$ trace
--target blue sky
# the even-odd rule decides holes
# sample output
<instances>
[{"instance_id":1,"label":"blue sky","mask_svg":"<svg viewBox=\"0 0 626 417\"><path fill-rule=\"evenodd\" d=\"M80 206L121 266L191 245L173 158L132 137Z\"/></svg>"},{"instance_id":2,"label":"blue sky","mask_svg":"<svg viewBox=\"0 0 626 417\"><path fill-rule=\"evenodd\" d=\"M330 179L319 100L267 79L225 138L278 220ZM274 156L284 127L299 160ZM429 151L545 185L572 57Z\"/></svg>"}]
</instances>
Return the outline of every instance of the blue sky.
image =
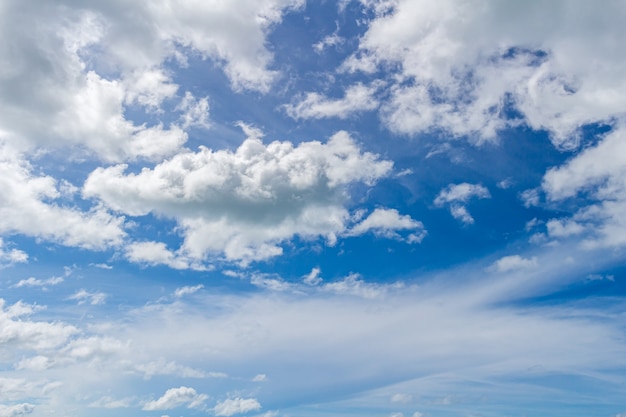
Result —
<instances>
[{"instance_id":1,"label":"blue sky","mask_svg":"<svg viewBox=\"0 0 626 417\"><path fill-rule=\"evenodd\" d=\"M624 52L626 6L617 0L598 6L582 0L507 2L492 0L347 0L337 1L273 0L110 2L55 0L38 3L8 0L0 10L0 416L249 416L512 417L517 416L626 417L626 56Z\"/></svg>"}]
</instances>

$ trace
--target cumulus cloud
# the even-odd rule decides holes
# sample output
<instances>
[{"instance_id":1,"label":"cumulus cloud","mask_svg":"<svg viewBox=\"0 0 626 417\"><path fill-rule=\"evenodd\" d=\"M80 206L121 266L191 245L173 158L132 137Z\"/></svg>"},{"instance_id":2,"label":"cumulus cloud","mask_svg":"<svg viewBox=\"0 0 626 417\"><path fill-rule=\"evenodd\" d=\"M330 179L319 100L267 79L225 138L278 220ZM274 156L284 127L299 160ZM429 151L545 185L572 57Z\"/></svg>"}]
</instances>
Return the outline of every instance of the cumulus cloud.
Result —
<instances>
[{"instance_id":1,"label":"cumulus cloud","mask_svg":"<svg viewBox=\"0 0 626 417\"><path fill-rule=\"evenodd\" d=\"M129 4L115 0L106 4L84 2L72 3L51 0L41 7L22 2L12 2L6 5L0 18L0 38L12 40L11 44L0 45L0 60L12 64L0 73L0 88L3 92L3 99L0 103L0 130L2 139L22 148L72 146L76 152L82 149L104 160L115 161L140 158L159 159L178 150L187 139L186 133L176 124L164 126L158 122L152 125L136 124L125 117L125 108L130 105L139 105L158 115L162 103L175 97L178 87L164 68L167 59L184 66L188 53L212 60L223 68L234 90L246 89L267 92L279 73L270 69L274 55L266 48L265 38L272 26L281 20L284 12L303 6L302 0L237 0L217 7L194 0L172 7L167 0L161 0L147 4ZM193 102L186 94L182 104L182 128L207 124L208 103L205 98Z\"/></svg>"},{"instance_id":2,"label":"cumulus cloud","mask_svg":"<svg viewBox=\"0 0 626 417\"><path fill-rule=\"evenodd\" d=\"M375 97L378 86L366 86L360 83L352 86L346 89L344 97L338 99L334 99L326 97L317 93L307 93L301 100L294 104L285 105L284 108L287 114L294 119L319 119L333 117L344 119L355 113L376 109L379 104Z\"/></svg>"},{"instance_id":3,"label":"cumulus cloud","mask_svg":"<svg viewBox=\"0 0 626 417\"><path fill-rule=\"evenodd\" d=\"M189 408L200 408L208 398L208 396L204 394L198 394L195 389L189 387L181 386L182 387L168 389L163 396L156 400L145 403L142 409L147 411L162 410L166 410L171 409L185 405Z\"/></svg>"},{"instance_id":4,"label":"cumulus cloud","mask_svg":"<svg viewBox=\"0 0 626 417\"><path fill-rule=\"evenodd\" d=\"M346 132L338 132L325 143L314 141L301 143L296 146L289 142L273 142L266 145L256 137L247 138L236 151L225 150L215 151L203 147L197 152L184 152L149 169L136 173L126 173L126 164L93 170L83 186L84 196L97 198L109 208L133 216L139 216L151 213L176 219L185 240L182 246L175 254L160 243L139 243L128 246L128 258L153 264L162 263L182 268L187 260L202 260L210 255L243 262L266 259L283 253L280 243L296 235L307 238L325 237L331 245L346 231L351 217L344 205L348 198L345 187L354 183L371 184L391 171L392 163L374 154L362 151ZM391 229L419 229L419 223L386 211L386 217L392 221ZM372 223L370 229L382 230L379 223L376 229Z\"/></svg>"},{"instance_id":5,"label":"cumulus cloud","mask_svg":"<svg viewBox=\"0 0 626 417\"><path fill-rule=\"evenodd\" d=\"M356 236L371 232L376 235L388 238L400 240L405 240L410 243L418 243L422 241L426 234L422 223L413 219L407 215L400 215L398 211L394 209L385 209L377 208L363 220L350 229L349 235ZM409 231L408 237L404 238L397 231Z\"/></svg>"},{"instance_id":6,"label":"cumulus cloud","mask_svg":"<svg viewBox=\"0 0 626 417\"><path fill-rule=\"evenodd\" d=\"M23 159L22 155L9 147L0 143L0 233L20 233L25 235L57 242L67 246L74 246L90 249L102 249L120 244L125 236L123 218L113 216L101 207L94 207L86 212L64 204L63 196L56 180L48 175L34 175L30 164ZM15 261L25 260L22 253L10 251L8 256Z\"/></svg>"},{"instance_id":7,"label":"cumulus cloud","mask_svg":"<svg viewBox=\"0 0 626 417\"><path fill-rule=\"evenodd\" d=\"M462 184L451 184L441 190L437 197L435 198L434 203L437 207L441 207L448 205L451 213L454 218L466 224L470 224L474 223L474 219L469 213L465 205L470 199L475 198L483 199L488 198L492 198L487 188L479 184L460 183Z\"/></svg>"},{"instance_id":8,"label":"cumulus cloud","mask_svg":"<svg viewBox=\"0 0 626 417\"><path fill-rule=\"evenodd\" d=\"M187 91L184 97L176 108L176 110L183 112L180 118L182 122L182 127L186 129L193 126L207 129L210 127L209 116L209 104L207 96L198 100L191 93Z\"/></svg>"},{"instance_id":9,"label":"cumulus cloud","mask_svg":"<svg viewBox=\"0 0 626 417\"><path fill-rule=\"evenodd\" d=\"M508 272L527 269L536 267L539 264L536 257L529 258L525 258L519 255L509 255L511 256L506 256L499 259L492 264L489 269L496 272Z\"/></svg>"},{"instance_id":10,"label":"cumulus cloud","mask_svg":"<svg viewBox=\"0 0 626 417\"><path fill-rule=\"evenodd\" d=\"M53 277L45 280L37 279L33 277L28 277L30 278L20 280L17 284L13 285L14 288L27 287L42 287L58 285L65 280L61 277Z\"/></svg>"},{"instance_id":11,"label":"cumulus cloud","mask_svg":"<svg viewBox=\"0 0 626 417\"><path fill-rule=\"evenodd\" d=\"M22 404L9 405L11 406L4 405L0 405L0 416L5 417L19 417L27 414L31 414L34 411L35 407L34 405L27 403L20 403Z\"/></svg>"},{"instance_id":12,"label":"cumulus cloud","mask_svg":"<svg viewBox=\"0 0 626 417\"><path fill-rule=\"evenodd\" d=\"M0 237L0 268L11 266L17 263L24 263L28 262L28 254L21 250L13 248L7 248L3 239Z\"/></svg>"},{"instance_id":13,"label":"cumulus cloud","mask_svg":"<svg viewBox=\"0 0 626 417\"><path fill-rule=\"evenodd\" d=\"M381 67L398 66L397 81L389 89L390 97L381 107L381 119L394 132L411 135L437 128L456 136L470 136L479 142L496 138L499 130L523 122L535 129L548 130L556 146L569 147L577 144L577 129L586 124L610 119L625 112L626 98L614 93L626 89L623 73L626 61L623 54L616 54L610 45L618 44L626 35L626 30L622 24L626 11L618 2L597 9L585 1L558 0L547 5L541 2L527 2L513 5L491 0L482 2L454 0L431 2L427 0L370 1L362 0L363 6L374 9L375 15L361 39L358 51L346 60L341 67L342 71L372 73ZM520 116L511 116L510 107L516 109Z\"/></svg>"},{"instance_id":14,"label":"cumulus cloud","mask_svg":"<svg viewBox=\"0 0 626 417\"><path fill-rule=\"evenodd\" d=\"M370 299L378 298L386 293L391 289L401 287L403 284L397 285L393 284L389 285L385 285L365 282L359 274L352 273L341 280L324 284L321 286L322 290L342 295L350 295Z\"/></svg>"},{"instance_id":15,"label":"cumulus cloud","mask_svg":"<svg viewBox=\"0 0 626 417\"><path fill-rule=\"evenodd\" d=\"M542 187L549 202L558 202L581 197L585 199L583 205L571 217L551 220L547 223L548 232L552 237L561 238L577 235L587 234L586 244L590 246L620 246L626 244L626 140L626 129L621 122L596 145L584 150L562 165L548 170L543 178Z\"/></svg>"},{"instance_id":16,"label":"cumulus cloud","mask_svg":"<svg viewBox=\"0 0 626 417\"><path fill-rule=\"evenodd\" d=\"M237 397L235 398L230 398L216 404L216 405L213 409L216 416L222 416L229 417L236 414L241 414L246 413L252 411L257 411L261 409L261 404L254 398L245 398Z\"/></svg>"},{"instance_id":17,"label":"cumulus cloud","mask_svg":"<svg viewBox=\"0 0 626 417\"><path fill-rule=\"evenodd\" d=\"M19 302L10 306L6 306L4 299L0 299L0 342L8 349L12 347L27 349L48 349L57 347L66 343L71 336L78 332L77 328L71 325L59 322L50 322L29 320L25 318L34 313L38 308Z\"/></svg>"}]
</instances>

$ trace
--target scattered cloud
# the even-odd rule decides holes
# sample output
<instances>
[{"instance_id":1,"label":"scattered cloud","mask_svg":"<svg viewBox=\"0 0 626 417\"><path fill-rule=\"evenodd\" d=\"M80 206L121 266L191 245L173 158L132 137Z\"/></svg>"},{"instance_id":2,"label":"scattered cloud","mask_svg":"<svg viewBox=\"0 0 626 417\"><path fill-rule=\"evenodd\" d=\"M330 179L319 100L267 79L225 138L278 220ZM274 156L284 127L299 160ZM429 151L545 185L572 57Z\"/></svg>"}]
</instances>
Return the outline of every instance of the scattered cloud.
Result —
<instances>
[{"instance_id":1,"label":"scattered cloud","mask_svg":"<svg viewBox=\"0 0 626 417\"><path fill-rule=\"evenodd\" d=\"M33 277L28 277L30 278L20 280L17 284L13 285L14 288L27 287L41 287L52 286L57 285L64 282L64 278L60 277L54 277L44 280L37 279Z\"/></svg>"},{"instance_id":2,"label":"scattered cloud","mask_svg":"<svg viewBox=\"0 0 626 417\"><path fill-rule=\"evenodd\" d=\"M366 218L354 226L349 230L348 235L355 236L361 235L370 232L382 237L399 240L403 240L409 243L420 243L427 234L422 223L413 219L407 215L400 215L396 209L385 209L377 208ZM408 235L404 238L397 231L409 231Z\"/></svg>"},{"instance_id":3,"label":"scattered cloud","mask_svg":"<svg viewBox=\"0 0 626 417\"><path fill-rule=\"evenodd\" d=\"M204 288L204 285L200 284L199 285L193 286L186 286L178 288L175 290L174 295L175 297L179 298L184 296L193 294L200 290Z\"/></svg>"},{"instance_id":4,"label":"scattered cloud","mask_svg":"<svg viewBox=\"0 0 626 417\"><path fill-rule=\"evenodd\" d=\"M528 269L537 267L538 262L536 257L529 258L525 258L519 255L508 255L510 256L505 256L499 259L492 264L489 269L496 272L508 272Z\"/></svg>"},{"instance_id":5,"label":"scattered cloud","mask_svg":"<svg viewBox=\"0 0 626 417\"><path fill-rule=\"evenodd\" d=\"M462 184L449 184L446 188L442 189L434 201L435 206L440 207L448 205L451 213L454 218L466 224L470 224L474 223L474 219L469 213L465 205L470 199L475 198L483 199L488 198L492 198L487 188L479 184L460 183Z\"/></svg>"},{"instance_id":6,"label":"scattered cloud","mask_svg":"<svg viewBox=\"0 0 626 417\"><path fill-rule=\"evenodd\" d=\"M199 408L203 406L205 401L209 398L204 394L198 394L195 389L189 387L181 386L182 387L168 389L163 396L156 400L147 402L144 405L142 409L148 411L173 409L181 406L185 406L188 408Z\"/></svg>"},{"instance_id":7,"label":"scattered cloud","mask_svg":"<svg viewBox=\"0 0 626 417\"><path fill-rule=\"evenodd\" d=\"M28 254L25 252L18 249L10 248L12 249L5 249L5 244L2 238L0 238L0 268L11 266L18 263L24 263L28 262Z\"/></svg>"},{"instance_id":8,"label":"scattered cloud","mask_svg":"<svg viewBox=\"0 0 626 417\"><path fill-rule=\"evenodd\" d=\"M379 106L378 102L374 96L379 87L378 85L368 86L361 84L356 84L346 89L344 97L338 99L334 99L326 97L317 93L308 93L297 103L283 106L287 114L294 119L320 119L334 117L344 119L356 113L373 110Z\"/></svg>"},{"instance_id":9,"label":"scattered cloud","mask_svg":"<svg viewBox=\"0 0 626 417\"><path fill-rule=\"evenodd\" d=\"M24 415L31 414L35 410L35 406L31 404L27 403L20 403L22 404L10 405L11 406L4 405L0 405L0 416L5 417L19 417Z\"/></svg>"},{"instance_id":10,"label":"scattered cloud","mask_svg":"<svg viewBox=\"0 0 626 417\"><path fill-rule=\"evenodd\" d=\"M89 304L94 305L101 305L105 303L107 296L105 293L99 292L95 292L91 293L83 289L81 289L68 298L68 300L73 300L78 301L79 306L80 305L88 302Z\"/></svg>"},{"instance_id":11,"label":"scattered cloud","mask_svg":"<svg viewBox=\"0 0 626 417\"><path fill-rule=\"evenodd\" d=\"M257 411L261 409L261 404L254 398L246 398L236 397L234 398L230 398L223 401L217 403L213 410L216 416L222 416L229 417L236 414L241 414L246 413L252 411Z\"/></svg>"}]
</instances>

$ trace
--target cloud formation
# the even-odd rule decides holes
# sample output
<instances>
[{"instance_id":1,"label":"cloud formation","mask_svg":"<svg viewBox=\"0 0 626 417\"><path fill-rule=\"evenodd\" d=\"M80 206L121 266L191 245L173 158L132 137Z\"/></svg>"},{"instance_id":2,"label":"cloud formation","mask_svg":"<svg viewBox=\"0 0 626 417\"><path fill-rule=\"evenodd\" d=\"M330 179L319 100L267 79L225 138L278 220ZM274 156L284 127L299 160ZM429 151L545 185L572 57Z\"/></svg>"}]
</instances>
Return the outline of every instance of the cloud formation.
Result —
<instances>
[{"instance_id":1,"label":"cloud formation","mask_svg":"<svg viewBox=\"0 0 626 417\"><path fill-rule=\"evenodd\" d=\"M458 220L466 224L470 224L474 223L474 219L469 213L465 205L470 199L475 198L481 199L492 198L487 188L479 184L460 183L462 184L450 184L445 188L440 191L434 201L435 206L439 207L448 206L453 217Z\"/></svg>"},{"instance_id":2,"label":"cloud formation","mask_svg":"<svg viewBox=\"0 0 626 417\"><path fill-rule=\"evenodd\" d=\"M324 237L331 246L343 234L361 234L372 231L380 235L398 237L396 230L412 231L407 240L414 243L422 239L422 224L393 210L378 209L348 233L350 214L344 205L349 201L348 186L359 183L370 185L390 173L393 164L372 153L362 151L346 132L338 132L325 143L313 141L295 145L289 142L273 142L266 145L255 137L248 138L234 151L214 151L202 146L198 152L181 153L151 169L145 168L139 173L126 173L126 165L99 168L91 173L83 188L84 195L98 199L110 209L131 216L152 214L170 217L177 221L184 238L183 246L174 253L161 243L151 242L132 243L128 248L129 260L154 264L162 263L181 269L187 267L189 261L201 261L211 255L245 263L269 258L283 253L279 244L297 235L304 238Z\"/></svg>"}]
</instances>

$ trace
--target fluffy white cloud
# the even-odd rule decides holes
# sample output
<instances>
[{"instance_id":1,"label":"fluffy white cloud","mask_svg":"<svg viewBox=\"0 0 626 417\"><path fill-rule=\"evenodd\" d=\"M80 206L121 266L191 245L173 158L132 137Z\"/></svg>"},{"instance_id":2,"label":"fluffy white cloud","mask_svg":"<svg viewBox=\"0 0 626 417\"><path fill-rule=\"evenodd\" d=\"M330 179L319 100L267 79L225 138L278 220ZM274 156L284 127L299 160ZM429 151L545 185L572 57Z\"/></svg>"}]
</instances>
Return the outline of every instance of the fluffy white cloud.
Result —
<instances>
[{"instance_id":1,"label":"fluffy white cloud","mask_svg":"<svg viewBox=\"0 0 626 417\"><path fill-rule=\"evenodd\" d=\"M202 406L208 397L206 394L198 394L195 389L189 387L181 386L182 387L168 389L163 396L156 400L145 403L142 410L152 411L155 410L166 410L185 405L189 408L197 408Z\"/></svg>"},{"instance_id":2,"label":"fluffy white cloud","mask_svg":"<svg viewBox=\"0 0 626 417\"><path fill-rule=\"evenodd\" d=\"M229 417L233 415L238 414L246 413L252 411L257 411L261 409L261 404L254 398L245 398L238 397L234 398L230 398L218 403L213 409L216 416L222 416Z\"/></svg>"},{"instance_id":3,"label":"fluffy white cloud","mask_svg":"<svg viewBox=\"0 0 626 417\"><path fill-rule=\"evenodd\" d=\"M62 190L55 179L49 176L33 175L31 166L23 159L21 154L0 143L0 234L19 233L38 238L50 240L69 246L75 246L91 249L102 249L122 243L125 234L123 228L124 222L123 218L113 216L100 207L95 207L88 211L84 211L64 205ZM19 252L13 252L14 260L23 259Z\"/></svg>"},{"instance_id":4,"label":"fluffy white cloud","mask_svg":"<svg viewBox=\"0 0 626 417\"><path fill-rule=\"evenodd\" d=\"M538 263L536 257L529 258L525 258L519 255L512 255L508 256L504 256L493 263L489 269L496 272L508 272L527 269L537 267Z\"/></svg>"},{"instance_id":5,"label":"fluffy white cloud","mask_svg":"<svg viewBox=\"0 0 626 417\"><path fill-rule=\"evenodd\" d=\"M125 249L126 253L126 258L132 262L150 265L166 265L174 269L188 269L192 266L187 258L183 255L176 254L168 249L164 243L160 242L145 241L147 242L136 242L128 244Z\"/></svg>"},{"instance_id":6,"label":"fluffy white cloud","mask_svg":"<svg viewBox=\"0 0 626 417\"><path fill-rule=\"evenodd\" d=\"M441 207L448 205L451 213L454 218L461 221L466 224L470 224L474 223L474 219L469 213L465 205L470 199L475 198L483 199L488 198L492 198L487 188L479 184L460 183L462 184L449 184L446 188L442 189L433 202L437 207Z\"/></svg>"},{"instance_id":7,"label":"fluffy white cloud","mask_svg":"<svg viewBox=\"0 0 626 417\"><path fill-rule=\"evenodd\" d=\"M356 84L346 89L344 97L338 99L334 99L326 97L317 93L308 93L298 102L294 104L285 105L284 108L288 115L295 119L319 119L333 117L344 119L355 113L376 109L379 105L375 96L378 86L366 86L362 84Z\"/></svg>"},{"instance_id":8,"label":"fluffy white cloud","mask_svg":"<svg viewBox=\"0 0 626 417\"><path fill-rule=\"evenodd\" d=\"M158 114L162 102L175 98L178 88L162 65L172 57L184 66L187 53L213 60L223 67L235 90L249 89L267 92L278 74L269 69L273 58L265 43L265 37L273 25L280 21L284 12L302 6L302 0L238 0L219 5L190 0L174 5L168 0L161 0L147 4L116 0L101 4L85 1L74 2L55 0L42 5L13 1L4 4L0 20L0 38L12 41L0 45L0 61L9 63L0 72L0 90L4 91L0 105L0 138L22 148L74 146L76 154L81 148L105 160L114 161L139 158L158 159L176 152L187 139L186 133L177 125L136 125L123 115L127 105L136 104ZM183 129L195 125L207 126L208 100L189 101L186 94L181 106Z\"/></svg>"},{"instance_id":9,"label":"fluffy white cloud","mask_svg":"<svg viewBox=\"0 0 626 417\"><path fill-rule=\"evenodd\" d=\"M618 246L626 244L626 129L622 120L617 126L596 145L585 149L563 165L548 170L543 179L542 187L549 202L557 202L582 197L585 202L570 218L554 219L547 223L548 232L552 237L561 238L587 233L588 237L586 244L592 246Z\"/></svg>"},{"instance_id":10,"label":"fluffy white cloud","mask_svg":"<svg viewBox=\"0 0 626 417\"><path fill-rule=\"evenodd\" d=\"M10 249L6 247L4 240L0 237L0 268L13 265L17 263L26 263L28 260L28 254L21 250L12 248Z\"/></svg>"},{"instance_id":11,"label":"fluffy white cloud","mask_svg":"<svg viewBox=\"0 0 626 417\"><path fill-rule=\"evenodd\" d=\"M321 290L343 295L350 295L360 297L367 299L374 299L385 295L388 291L402 287L402 284L393 284L389 285L370 283L363 280L359 274L353 273L338 281L327 283L321 286Z\"/></svg>"},{"instance_id":12,"label":"fluffy white cloud","mask_svg":"<svg viewBox=\"0 0 626 417\"><path fill-rule=\"evenodd\" d=\"M192 126L204 128L210 128L209 117L209 104L207 96L198 100L191 93L187 91L184 97L179 104L176 109L182 112L181 119L183 128L186 129Z\"/></svg>"},{"instance_id":13,"label":"fluffy white cloud","mask_svg":"<svg viewBox=\"0 0 626 417\"><path fill-rule=\"evenodd\" d=\"M385 209L377 208L366 218L351 228L348 234L354 236L360 235L368 232L372 232L376 235L392 239L405 240L410 243L418 243L422 241L426 234L422 223L413 219L407 215L400 215L398 211L394 209ZM407 237L403 238L397 231L410 231Z\"/></svg>"},{"instance_id":14,"label":"fluffy white cloud","mask_svg":"<svg viewBox=\"0 0 626 417\"><path fill-rule=\"evenodd\" d=\"M19 302L10 306L5 306L5 300L0 298L0 342L7 350L13 347L27 349L47 349L57 347L64 344L73 335L79 330L76 327L59 322L55 322L35 321L24 318L32 314L37 310L35 307Z\"/></svg>"},{"instance_id":15,"label":"fluffy white cloud","mask_svg":"<svg viewBox=\"0 0 626 417\"><path fill-rule=\"evenodd\" d=\"M151 213L176 219L184 236L183 246L175 254L159 243L147 242L129 245L128 256L131 260L166 264L182 268L187 260L203 260L209 255L223 255L226 259L246 262L268 258L282 253L280 243L297 235L307 238L325 237L331 244L346 231L351 217L344 205L347 200L346 187L353 183L371 184L391 171L392 163L368 152L363 152L346 132L338 132L325 143L315 141L301 143L296 146L289 142L273 142L266 145L255 137L247 138L236 151L225 150L215 151L202 147L199 151L182 153L150 169L146 168L137 174L125 172L126 164L96 169L84 183L84 196L97 198L110 208L135 217ZM383 230L418 229L414 239L419 235L420 224L391 211L381 211L367 224L361 226L361 232L368 230ZM375 219L379 217L391 222L385 226Z\"/></svg>"},{"instance_id":16,"label":"fluffy white cloud","mask_svg":"<svg viewBox=\"0 0 626 417\"><path fill-rule=\"evenodd\" d=\"M614 51L626 34L622 21L626 16L626 9L619 1L600 8L582 0L545 2L533 1L511 4L493 0L479 1L445 0L434 2L426 0L362 1L363 6L375 9L376 15L361 40L358 52L343 63L342 70L372 73L382 66L399 65L398 82L390 87L390 99L381 107L381 117L390 129L398 133L413 134L434 129L441 129L454 135L468 135L479 141L493 139L502 127L520 122L506 118L507 106L513 106L521 113L523 121L535 129L546 129L551 133L554 143L560 146L573 146L577 143L576 130L584 124L609 119L624 112L626 97L615 92L625 90L626 55Z\"/></svg>"},{"instance_id":17,"label":"fluffy white cloud","mask_svg":"<svg viewBox=\"0 0 626 417\"><path fill-rule=\"evenodd\" d=\"M28 277L30 278L20 280L17 284L12 286L16 288L25 287L43 287L57 285L63 282L65 278L59 277L53 277L45 280L37 279L33 277Z\"/></svg>"},{"instance_id":18,"label":"fluffy white cloud","mask_svg":"<svg viewBox=\"0 0 626 417\"><path fill-rule=\"evenodd\" d=\"M9 406L5 405L0 405L0 417L19 417L27 414L31 414L34 411L35 407L34 405L27 403L18 404Z\"/></svg>"}]
</instances>

